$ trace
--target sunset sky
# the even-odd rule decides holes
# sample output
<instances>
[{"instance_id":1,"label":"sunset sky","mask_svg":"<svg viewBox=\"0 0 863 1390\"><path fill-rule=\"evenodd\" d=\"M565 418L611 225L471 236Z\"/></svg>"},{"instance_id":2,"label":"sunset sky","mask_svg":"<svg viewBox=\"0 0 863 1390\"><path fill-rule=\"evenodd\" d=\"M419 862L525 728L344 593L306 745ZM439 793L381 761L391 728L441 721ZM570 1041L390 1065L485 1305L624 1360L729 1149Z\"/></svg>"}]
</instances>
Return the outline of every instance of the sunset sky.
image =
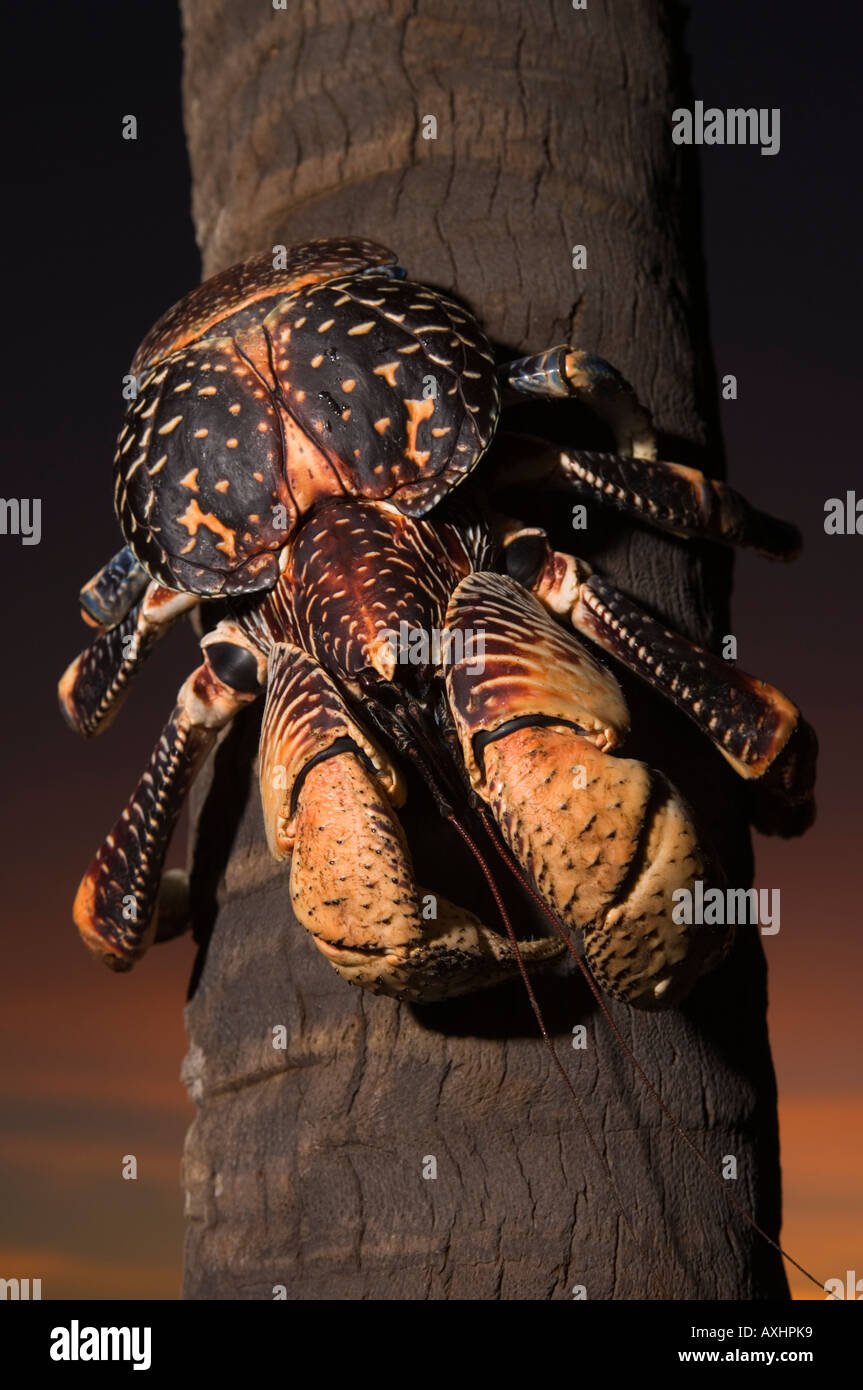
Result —
<instances>
[{"instance_id":1,"label":"sunset sky","mask_svg":"<svg viewBox=\"0 0 863 1390\"><path fill-rule=\"evenodd\" d=\"M84 640L75 602L78 585L120 544L111 506L111 456L122 413L121 379L138 341L155 317L199 278L181 123L179 26L172 3L150 0L146 11L79 1L75 6L16 10L17 51L42 54L38 84L25 71L6 128L14 134L5 169L20 220L7 229L7 405L2 417L5 494L43 498L41 545L0 537L6 621L2 930L4 941L0 1046L0 1276L42 1277L44 1297L177 1297L182 1270L181 1150L193 1111L178 1078L185 1047L182 1008L194 950L188 938L159 949L130 976L113 977L89 960L71 924L70 908L78 878L135 782L196 649L191 631L177 634L146 670L119 726L88 746L67 731L56 709L56 679ZM781 931L763 939L769 966L771 1036L779 1085L785 1202L784 1246L822 1278L863 1275L860 884L863 859L860 602L863 536L825 536L824 502L863 484L859 439L860 359L860 88L851 66L850 15L832 14L828 32L803 0L756 7L735 1L696 6L690 30L695 95L711 104L782 108L782 151L771 159L751 150L712 148L703 157L705 248L717 371L738 376L739 399L722 405L729 476L754 502L796 521L805 534L804 557L791 569L746 556L737 565L733 613L740 665L790 692L818 731L821 745L818 821L800 841L756 840L757 886L781 889ZM137 113L142 136L134 144L120 139L122 115ZM122 1181L120 1164L127 1153L138 1157L138 1181ZM795 1296L819 1296L790 1268Z\"/></svg>"}]
</instances>

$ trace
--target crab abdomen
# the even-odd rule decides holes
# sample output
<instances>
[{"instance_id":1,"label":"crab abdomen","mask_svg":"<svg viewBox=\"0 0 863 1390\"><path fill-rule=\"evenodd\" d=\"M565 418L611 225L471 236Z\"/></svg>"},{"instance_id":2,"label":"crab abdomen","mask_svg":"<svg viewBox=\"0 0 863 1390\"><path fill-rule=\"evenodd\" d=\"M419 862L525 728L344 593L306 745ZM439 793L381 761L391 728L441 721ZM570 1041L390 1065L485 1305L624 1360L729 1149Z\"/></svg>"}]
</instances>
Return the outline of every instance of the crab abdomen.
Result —
<instances>
[{"instance_id":1,"label":"crab abdomen","mask_svg":"<svg viewBox=\"0 0 863 1390\"><path fill-rule=\"evenodd\" d=\"M489 544L484 528L471 529L439 520L435 523L403 515L391 504L337 498L323 505L302 523L288 545L283 570L272 593L239 610L241 622L262 647L288 639L300 645L332 675L351 683L364 671L375 672L385 681L402 681L412 673L422 681L438 663L448 601L459 580L487 559Z\"/></svg>"}]
</instances>

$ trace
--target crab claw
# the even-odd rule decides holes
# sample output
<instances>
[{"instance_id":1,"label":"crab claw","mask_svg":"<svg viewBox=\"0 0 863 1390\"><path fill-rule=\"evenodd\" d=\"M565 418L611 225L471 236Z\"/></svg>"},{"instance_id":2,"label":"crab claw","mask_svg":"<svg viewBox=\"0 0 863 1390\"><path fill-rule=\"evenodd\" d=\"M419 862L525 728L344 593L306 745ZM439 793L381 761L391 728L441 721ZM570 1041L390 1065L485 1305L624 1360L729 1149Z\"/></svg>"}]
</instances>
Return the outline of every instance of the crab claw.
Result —
<instances>
[{"instance_id":1,"label":"crab claw","mask_svg":"<svg viewBox=\"0 0 863 1390\"><path fill-rule=\"evenodd\" d=\"M700 974L716 965L730 945L731 932L675 921L676 891L689 889L697 878L717 887L722 877L701 847L687 807L669 781L640 762L601 753L592 741L564 727L534 726L514 731L485 747L486 795L507 842L530 874L538 890L562 922L582 932L587 961L598 984L611 996L642 1008L669 1007L684 997Z\"/></svg>"},{"instance_id":2,"label":"crab claw","mask_svg":"<svg viewBox=\"0 0 863 1390\"><path fill-rule=\"evenodd\" d=\"M519 973L518 957L509 941L487 928L471 913L434 894L425 894L416 884L404 833L382 789L354 754L345 751L309 768L299 795L290 883L293 909L325 957L345 979L370 990L414 1002L431 1002L501 983ZM565 947L555 937L520 943L519 952L528 969L559 956ZM437 914L426 921L420 904Z\"/></svg>"},{"instance_id":3,"label":"crab claw","mask_svg":"<svg viewBox=\"0 0 863 1390\"><path fill-rule=\"evenodd\" d=\"M446 670L447 690L465 762L476 793L488 804L511 850L558 921L582 932L587 960L599 985L615 998L643 1008L668 1007L682 998L699 974L716 964L730 942L730 933L675 921L676 891L690 889L697 878L717 887L723 877L702 848L686 804L666 779L640 762L614 755L628 726L628 712L616 679L595 661L585 645L559 627L534 600L507 577L475 573L463 580L450 601L446 622L454 631L479 630L485 635L482 670L453 646Z\"/></svg>"},{"instance_id":4,"label":"crab claw","mask_svg":"<svg viewBox=\"0 0 863 1390\"><path fill-rule=\"evenodd\" d=\"M423 1003L435 1002L502 983L519 973L518 961L511 942L486 928L471 912L436 894L437 921L428 923L422 940L417 944L386 952L341 949L315 936L316 945L344 979L368 989L373 993L390 995L404 1001ZM566 948L556 937L519 942L519 952L526 969L558 958Z\"/></svg>"}]
</instances>

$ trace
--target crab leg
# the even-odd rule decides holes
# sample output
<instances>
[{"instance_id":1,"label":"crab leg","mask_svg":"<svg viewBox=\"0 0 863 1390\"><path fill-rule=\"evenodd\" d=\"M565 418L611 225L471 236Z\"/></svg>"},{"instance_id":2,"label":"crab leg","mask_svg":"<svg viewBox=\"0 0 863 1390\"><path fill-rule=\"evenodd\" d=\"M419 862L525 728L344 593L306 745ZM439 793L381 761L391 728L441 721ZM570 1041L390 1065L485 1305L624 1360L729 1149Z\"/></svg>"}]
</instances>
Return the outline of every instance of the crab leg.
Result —
<instances>
[{"instance_id":1,"label":"crab leg","mask_svg":"<svg viewBox=\"0 0 863 1390\"><path fill-rule=\"evenodd\" d=\"M620 661L678 707L700 728L742 778L759 782L762 795L799 812L786 833L797 833L811 815L817 745L815 734L792 701L776 688L750 675L661 625L630 599L575 558L550 549L542 532L528 531L512 537L506 551L508 569L553 613L568 617L577 630ZM766 799L763 829L781 829L780 824L770 825Z\"/></svg>"},{"instance_id":2,"label":"crab leg","mask_svg":"<svg viewBox=\"0 0 863 1390\"><path fill-rule=\"evenodd\" d=\"M599 984L615 997L645 1008L674 1003L727 949L728 935L676 923L673 918L674 893L698 878L719 884L722 874L701 845L684 801L666 779L640 762L611 755L629 727L626 706L615 678L510 578L475 572L461 582L449 603L446 626L453 635L445 665L447 691L471 784L490 808L506 841L546 903L563 923L583 931L586 957ZM484 633L484 670L458 647L457 634Z\"/></svg>"},{"instance_id":3,"label":"crab leg","mask_svg":"<svg viewBox=\"0 0 863 1390\"><path fill-rule=\"evenodd\" d=\"M753 507L742 495L724 483L708 478L698 470L678 464L583 451L560 454L555 469L548 475L547 484L552 487L563 484L592 490L605 502L654 526L687 538L700 538L716 543L753 549L768 558L788 561L797 557L803 540L796 526Z\"/></svg>"},{"instance_id":4,"label":"crab leg","mask_svg":"<svg viewBox=\"0 0 863 1390\"><path fill-rule=\"evenodd\" d=\"M73 910L75 923L89 949L114 970L128 970L147 949L157 933L157 901L165 854L188 788L221 730L239 710L258 696L264 660L233 624L225 620L203 639L204 663L191 674L179 692L177 704L124 811L92 861L79 886ZM158 908L176 918L177 894L174 890ZM178 934L175 920L164 935Z\"/></svg>"},{"instance_id":5,"label":"crab leg","mask_svg":"<svg viewBox=\"0 0 863 1390\"><path fill-rule=\"evenodd\" d=\"M542 477L546 486L566 486L590 491L632 516L679 535L753 549L772 559L790 560L800 551L801 537L797 528L751 506L743 496L722 482L712 480L696 469L657 460L655 436L650 416L627 381L605 360L565 345L503 365L498 371L506 405L524 395L575 399L591 408L612 427L618 454L583 451L561 451L540 440L523 441L531 460L512 464L502 472L529 472L536 478Z\"/></svg>"},{"instance_id":6,"label":"crab leg","mask_svg":"<svg viewBox=\"0 0 863 1390\"><path fill-rule=\"evenodd\" d=\"M640 402L633 388L613 366L599 357L564 344L541 353L515 360L498 368L498 378L501 389L503 407L514 403L522 396L575 399L590 408L610 425L619 450L638 458L651 459L656 457L655 437L650 415Z\"/></svg>"},{"instance_id":7,"label":"crab leg","mask_svg":"<svg viewBox=\"0 0 863 1390\"><path fill-rule=\"evenodd\" d=\"M69 725L78 733L90 737L107 727L117 715L131 684L156 642L168 632L180 616L201 601L194 595L170 590L150 581L143 599L128 611L114 626L103 629L65 671L59 683L58 692L61 710Z\"/></svg>"},{"instance_id":8,"label":"crab leg","mask_svg":"<svg viewBox=\"0 0 863 1390\"><path fill-rule=\"evenodd\" d=\"M290 894L294 911L325 957L345 979L373 991L416 1002L428 1002L494 984L516 975L518 967L510 942L485 927L474 915L434 894L436 917L425 921L422 912L423 890L417 885L404 832L393 810L404 798L400 774L349 713L333 681L309 655L288 644L276 644L270 656L267 701L262 725L260 767L261 789L268 840L276 858L291 856ZM560 954L561 944L552 938L520 944L525 964L539 964Z\"/></svg>"},{"instance_id":9,"label":"crab leg","mask_svg":"<svg viewBox=\"0 0 863 1390\"><path fill-rule=\"evenodd\" d=\"M121 621L140 597L151 580L134 555L129 546L125 546L110 559L80 590L81 616L91 626L113 626Z\"/></svg>"}]
</instances>

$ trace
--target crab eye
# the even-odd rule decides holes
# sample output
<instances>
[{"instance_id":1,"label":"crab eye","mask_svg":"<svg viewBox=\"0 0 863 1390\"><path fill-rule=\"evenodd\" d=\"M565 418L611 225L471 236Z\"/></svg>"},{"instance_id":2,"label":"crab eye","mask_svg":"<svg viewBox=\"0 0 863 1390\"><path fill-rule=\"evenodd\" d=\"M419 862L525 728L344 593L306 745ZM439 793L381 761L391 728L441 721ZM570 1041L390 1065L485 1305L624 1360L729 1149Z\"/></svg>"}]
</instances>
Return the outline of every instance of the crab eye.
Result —
<instances>
[{"instance_id":1,"label":"crab eye","mask_svg":"<svg viewBox=\"0 0 863 1390\"><path fill-rule=\"evenodd\" d=\"M216 677L225 685L236 691L248 693L256 692L260 687L258 676L258 664L254 655L246 649L229 642L216 642L206 647L205 654L208 662Z\"/></svg>"}]
</instances>

